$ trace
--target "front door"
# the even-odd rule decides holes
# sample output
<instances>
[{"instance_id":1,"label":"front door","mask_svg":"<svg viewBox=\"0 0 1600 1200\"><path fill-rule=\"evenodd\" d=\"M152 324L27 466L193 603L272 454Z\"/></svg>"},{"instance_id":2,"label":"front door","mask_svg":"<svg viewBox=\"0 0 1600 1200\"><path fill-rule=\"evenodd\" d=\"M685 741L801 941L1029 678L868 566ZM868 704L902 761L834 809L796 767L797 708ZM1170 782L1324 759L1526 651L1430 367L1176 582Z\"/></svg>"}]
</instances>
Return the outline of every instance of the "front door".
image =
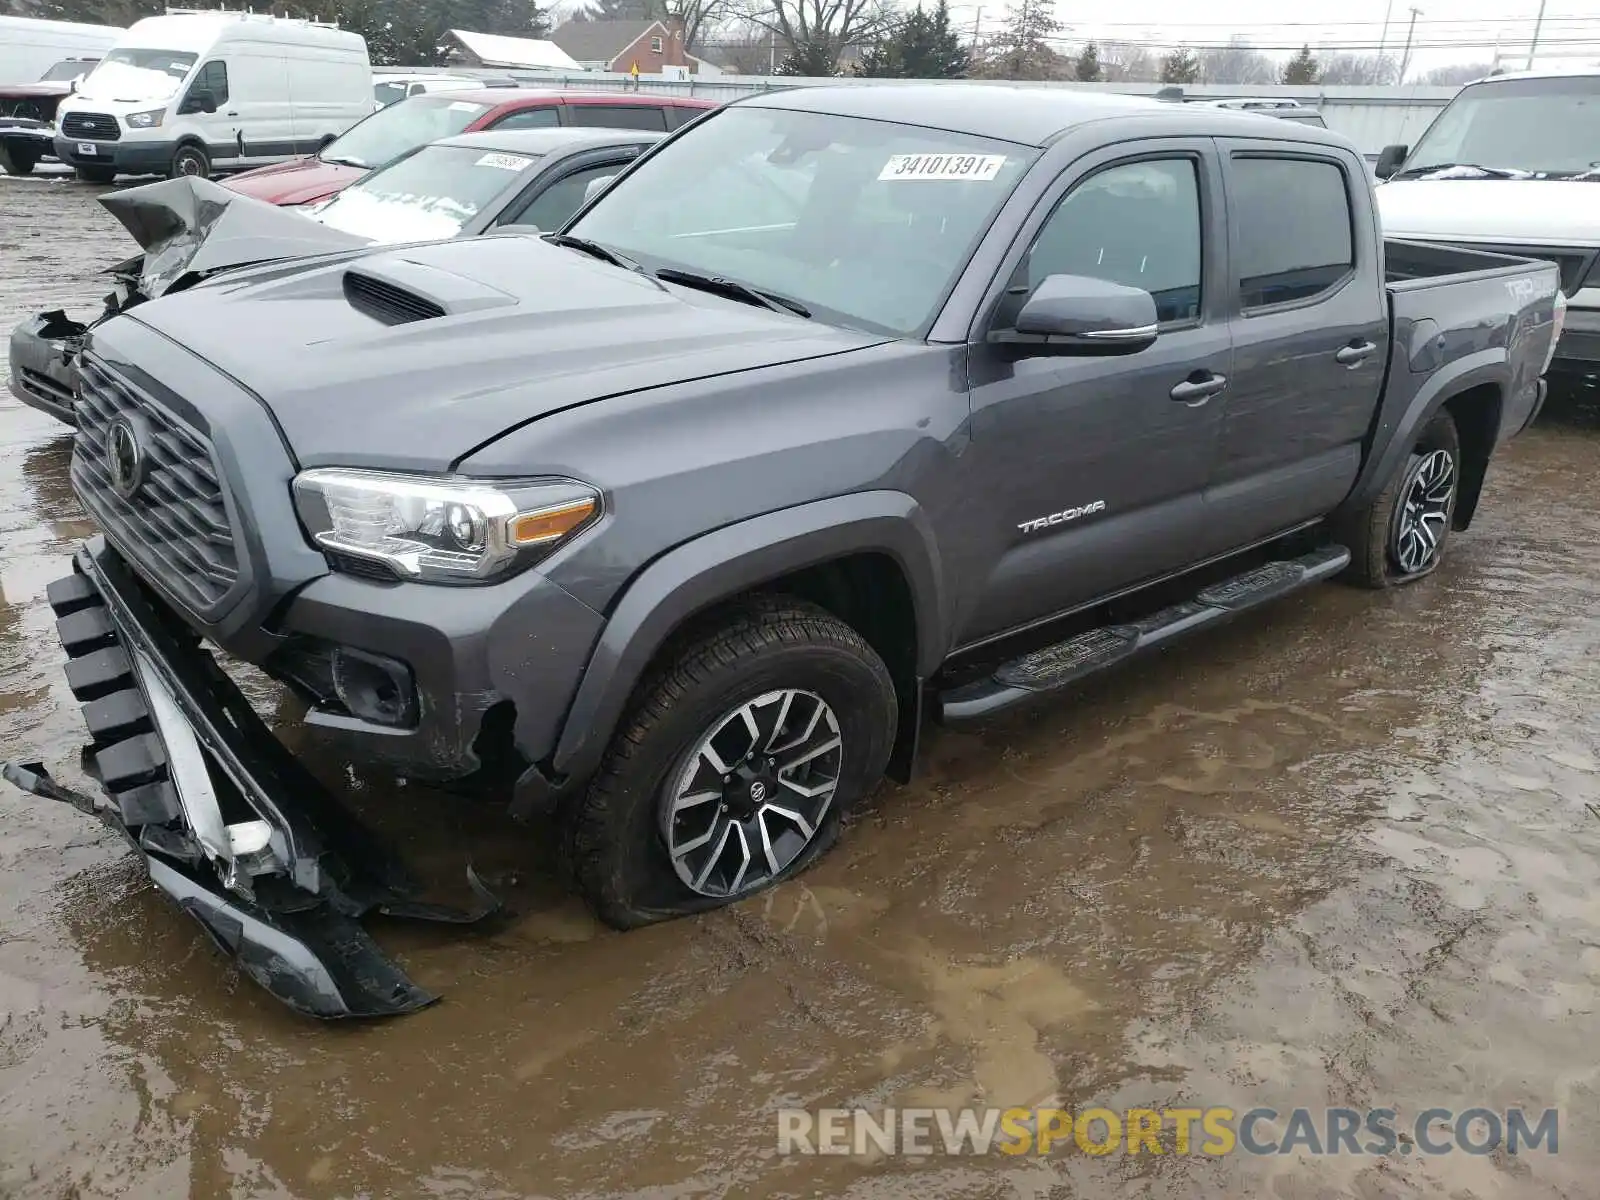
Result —
<instances>
[{"instance_id":1,"label":"front door","mask_svg":"<svg viewBox=\"0 0 1600 1200\"><path fill-rule=\"evenodd\" d=\"M206 61L193 77L178 110L185 123L203 142L213 168L236 167L243 161L238 137L240 126L227 65L224 61L219 59Z\"/></svg>"},{"instance_id":2,"label":"front door","mask_svg":"<svg viewBox=\"0 0 1600 1200\"><path fill-rule=\"evenodd\" d=\"M1232 368L1221 263L1226 240L1217 164L1211 142L1197 139L1123 145L1079 161L1058 180L1055 205L1029 233L1019 256L1002 270L1007 284L971 348L972 502L988 527L971 566L981 573L970 612L960 615L959 641L966 644L997 636L1193 563L1219 424L1217 399ZM1032 287L1051 274L1090 276L1143 288L1156 298L1160 330L1156 345L1136 355L1096 358L1039 357L1008 363L982 339L989 329L1007 326Z\"/></svg>"},{"instance_id":3,"label":"front door","mask_svg":"<svg viewBox=\"0 0 1600 1200\"><path fill-rule=\"evenodd\" d=\"M1222 421L1216 465L1206 501L1214 550L1260 539L1326 514L1341 501L1356 480L1386 366L1388 317L1376 231L1354 224L1351 191L1368 186L1362 160L1331 148L1229 140L1221 143L1231 225L1234 369L1229 388L1219 399Z\"/></svg>"}]
</instances>

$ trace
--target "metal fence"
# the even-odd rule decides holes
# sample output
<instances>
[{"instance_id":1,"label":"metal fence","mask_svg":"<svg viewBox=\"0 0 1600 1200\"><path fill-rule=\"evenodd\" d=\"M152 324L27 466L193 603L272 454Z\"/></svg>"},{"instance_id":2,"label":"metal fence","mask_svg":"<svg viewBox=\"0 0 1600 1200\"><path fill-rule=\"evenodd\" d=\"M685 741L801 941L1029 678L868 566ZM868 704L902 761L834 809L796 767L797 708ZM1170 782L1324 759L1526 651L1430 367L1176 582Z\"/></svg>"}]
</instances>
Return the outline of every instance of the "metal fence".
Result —
<instances>
[{"instance_id":1,"label":"metal fence","mask_svg":"<svg viewBox=\"0 0 1600 1200\"><path fill-rule=\"evenodd\" d=\"M1363 153L1372 158L1387 144L1413 143L1458 90L1454 87L1262 86L1184 85L1185 96L1197 99L1264 97L1293 99L1319 109L1329 127L1351 139ZM721 102L776 89L829 85L902 86L929 82L921 80L763 76L692 76L685 80L595 72L561 72L508 69L475 70L449 66L450 73L514 79L529 86L602 91L635 91L659 95L692 96ZM1080 84L1076 83L1012 83L992 80L999 85L1090 90L1133 95L1155 95L1164 85L1155 83ZM404 68L384 67L385 71L414 70L418 73L437 73L441 68Z\"/></svg>"}]
</instances>

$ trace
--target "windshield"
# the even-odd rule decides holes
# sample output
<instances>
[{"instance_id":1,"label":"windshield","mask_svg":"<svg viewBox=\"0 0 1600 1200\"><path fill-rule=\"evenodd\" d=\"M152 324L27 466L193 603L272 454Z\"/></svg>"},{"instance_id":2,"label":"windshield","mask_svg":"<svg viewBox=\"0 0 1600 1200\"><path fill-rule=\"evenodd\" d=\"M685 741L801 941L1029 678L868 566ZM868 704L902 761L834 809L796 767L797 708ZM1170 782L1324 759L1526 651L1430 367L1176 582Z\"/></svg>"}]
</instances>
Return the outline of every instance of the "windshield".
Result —
<instances>
[{"instance_id":1,"label":"windshield","mask_svg":"<svg viewBox=\"0 0 1600 1200\"><path fill-rule=\"evenodd\" d=\"M1459 164L1552 177L1585 173L1600 163L1600 77L1574 77L1513 80L1478 84L1465 88L1427 130L1409 156L1403 174L1422 173L1426 167Z\"/></svg>"},{"instance_id":2,"label":"windshield","mask_svg":"<svg viewBox=\"0 0 1600 1200\"><path fill-rule=\"evenodd\" d=\"M430 145L368 176L337 194L314 215L321 223L386 244L449 238L458 234L464 224L520 181L523 171L537 163L538 157L476 148Z\"/></svg>"},{"instance_id":3,"label":"windshield","mask_svg":"<svg viewBox=\"0 0 1600 1200\"><path fill-rule=\"evenodd\" d=\"M96 64L94 60L81 61L77 60L68 60L57 63L48 69L40 78L39 82L67 82L86 74L94 68Z\"/></svg>"},{"instance_id":4,"label":"windshield","mask_svg":"<svg viewBox=\"0 0 1600 1200\"><path fill-rule=\"evenodd\" d=\"M489 105L437 96L418 95L380 110L357 124L332 142L319 154L323 160L347 163L365 168L380 167L427 143L458 134L489 109Z\"/></svg>"},{"instance_id":5,"label":"windshield","mask_svg":"<svg viewBox=\"0 0 1600 1200\"><path fill-rule=\"evenodd\" d=\"M999 205L1039 153L1035 149L968 135L880 121L738 105L702 120L611 188L568 231L612 248L652 269L672 267L728 278L794 300L841 323L907 335L929 323Z\"/></svg>"},{"instance_id":6,"label":"windshield","mask_svg":"<svg viewBox=\"0 0 1600 1200\"><path fill-rule=\"evenodd\" d=\"M125 101L165 101L176 94L197 58L195 53L156 49L119 48L109 51L79 88L79 95L85 99Z\"/></svg>"}]
</instances>

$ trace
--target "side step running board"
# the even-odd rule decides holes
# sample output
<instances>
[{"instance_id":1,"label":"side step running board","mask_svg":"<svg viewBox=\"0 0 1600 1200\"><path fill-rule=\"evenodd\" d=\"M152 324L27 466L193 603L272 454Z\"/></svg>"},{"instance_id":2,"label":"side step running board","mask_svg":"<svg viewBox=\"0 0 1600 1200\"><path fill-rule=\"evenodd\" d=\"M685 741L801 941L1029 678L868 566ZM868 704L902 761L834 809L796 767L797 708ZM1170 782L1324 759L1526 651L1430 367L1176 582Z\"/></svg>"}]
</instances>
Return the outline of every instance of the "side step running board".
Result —
<instances>
[{"instance_id":1,"label":"side step running board","mask_svg":"<svg viewBox=\"0 0 1600 1200\"><path fill-rule=\"evenodd\" d=\"M1337 574L1350 562L1350 552L1342 546L1328 545L1294 559L1272 561L1201 590L1194 599L1173 605L1132 623L1096 628L1002 665L987 678L944 692L940 698L943 723L957 725L984 720L1077 682L1146 651Z\"/></svg>"}]
</instances>

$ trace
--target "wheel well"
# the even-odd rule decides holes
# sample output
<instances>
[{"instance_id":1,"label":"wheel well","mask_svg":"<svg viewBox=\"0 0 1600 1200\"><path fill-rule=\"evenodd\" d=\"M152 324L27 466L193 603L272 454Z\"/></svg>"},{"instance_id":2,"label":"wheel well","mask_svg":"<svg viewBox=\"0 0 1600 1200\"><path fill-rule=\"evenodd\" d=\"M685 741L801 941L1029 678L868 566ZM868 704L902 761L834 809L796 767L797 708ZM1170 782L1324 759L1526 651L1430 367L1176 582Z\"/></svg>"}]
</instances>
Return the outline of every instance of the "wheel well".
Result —
<instances>
[{"instance_id":1,"label":"wheel well","mask_svg":"<svg viewBox=\"0 0 1600 1200\"><path fill-rule=\"evenodd\" d=\"M1493 384L1484 384L1467 390L1449 398L1443 406L1455 423L1460 445L1462 462L1462 479L1453 521L1453 528L1460 530L1468 527L1473 517L1500 428L1502 401L1500 388Z\"/></svg>"}]
</instances>

